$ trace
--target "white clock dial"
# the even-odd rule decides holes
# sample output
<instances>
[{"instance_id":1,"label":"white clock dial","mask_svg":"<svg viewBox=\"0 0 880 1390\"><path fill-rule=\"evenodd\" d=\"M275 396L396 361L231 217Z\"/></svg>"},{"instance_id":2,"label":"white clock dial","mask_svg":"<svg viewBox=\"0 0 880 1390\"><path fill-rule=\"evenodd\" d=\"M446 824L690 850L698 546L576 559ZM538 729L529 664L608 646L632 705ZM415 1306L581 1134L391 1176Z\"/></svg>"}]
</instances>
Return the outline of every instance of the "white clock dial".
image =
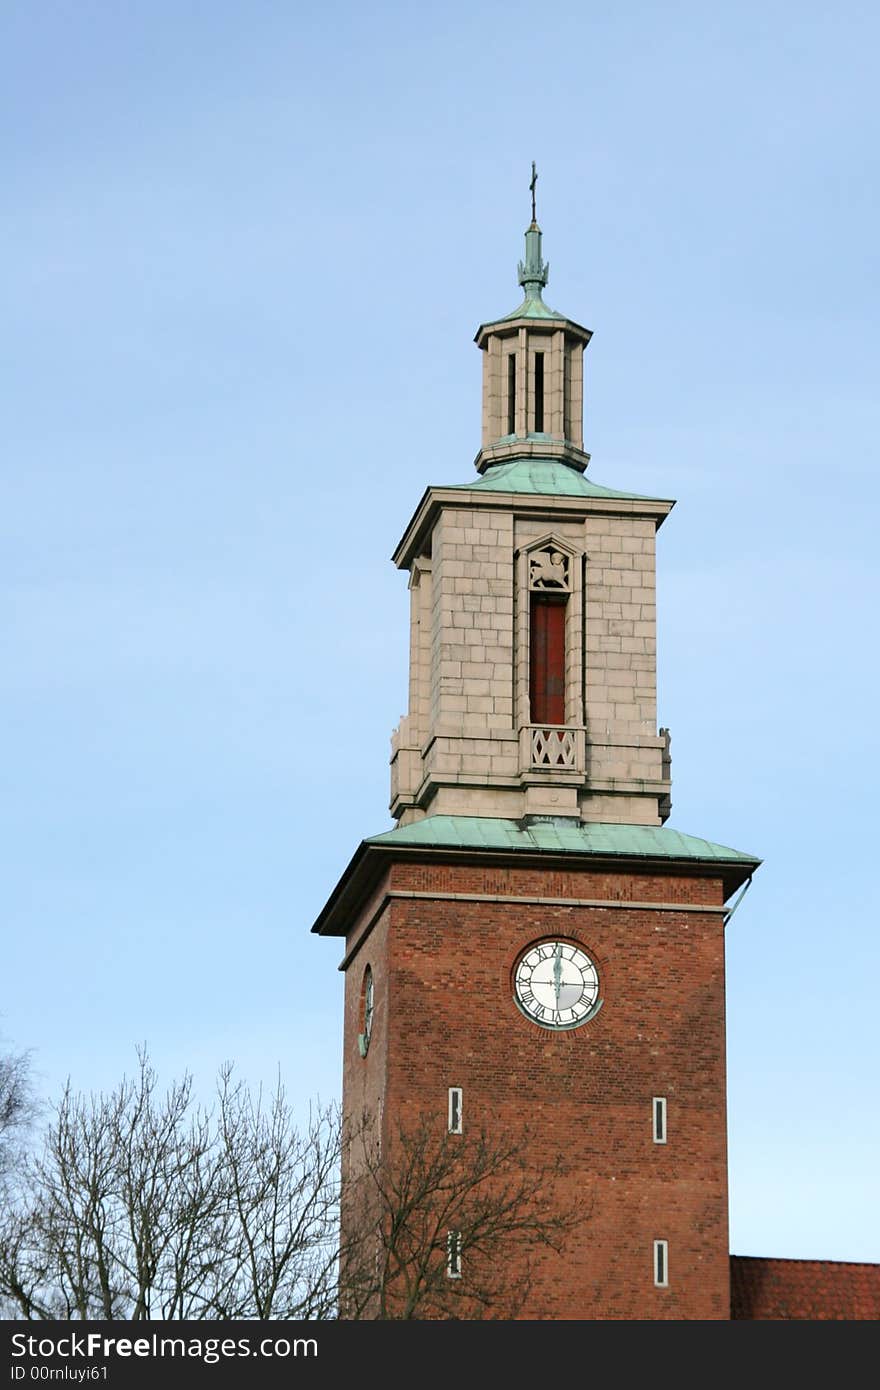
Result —
<instances>
[{"instance_id":1,"label":"white clock dial","mask_svg":"<svg viewBox=\"0 0 880 1390\"><path fill-rule=\"evenodd\" d=\"M569 942L551 940L538 943L523 955L516 968L514 986L515 1000L521 1011L532 1021L545 1028L556 1030L572 1029L585 1022L597 1012L600 1005L598 973L594 964L583 950Z\"/></svg>"},{"instance_id":2,"label":"white clock dial","mask_svg":"<svg viewBox=\"0 0 880 1390\"><path fill-rule=\"evenodd\" d=\"M372 970L368 965L363 978L361 1003L362 1013L362 1024L363 1030L358 1036L358 1045L361 1056L365 1057L369 1047L372 1029L374 1010L374 988Z\"/></svg>"}]
</instances>

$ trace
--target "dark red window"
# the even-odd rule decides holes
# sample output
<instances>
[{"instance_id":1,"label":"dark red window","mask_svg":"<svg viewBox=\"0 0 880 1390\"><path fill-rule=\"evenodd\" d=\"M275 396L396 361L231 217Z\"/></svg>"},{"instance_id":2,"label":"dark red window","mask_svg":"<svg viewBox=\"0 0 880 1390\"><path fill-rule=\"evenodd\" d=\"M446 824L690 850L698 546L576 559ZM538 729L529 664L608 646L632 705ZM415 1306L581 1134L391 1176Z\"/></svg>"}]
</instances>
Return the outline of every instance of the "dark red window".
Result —
<instances>
[{"instance_id":1,"label":"dark red window","mask_svg":"<svg viewBox=\"0 0 880 1390\"><path fill-rule=\"evenodd\" d=\"M565 603L534 594L531 598L530 619L530 716L532 724L565 724Z\"/></svg>"}]
</instances>

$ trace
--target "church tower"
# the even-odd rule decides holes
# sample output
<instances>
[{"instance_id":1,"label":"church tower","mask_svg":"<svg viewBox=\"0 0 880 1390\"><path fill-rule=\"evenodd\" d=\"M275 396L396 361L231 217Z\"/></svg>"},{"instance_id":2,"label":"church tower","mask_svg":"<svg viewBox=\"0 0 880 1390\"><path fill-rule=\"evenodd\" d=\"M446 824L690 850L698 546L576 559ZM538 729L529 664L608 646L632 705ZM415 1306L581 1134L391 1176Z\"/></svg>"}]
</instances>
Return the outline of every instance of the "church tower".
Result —
<instances>
[{"instance_id":1,"label":"church tower","mask_svg":"<svg viewBox=\"0 0 880 1390\"><path fill-rule=\"evenodd\" d=\"M312 930L345 938L344 1109L348 1117L372 1113L382 1134L429 1119L442 1133L528 1124L535 1166L565 1156L554 1201L583 1215L563 1253L543 1261L522 1313L526 1318L728 1318L730 1311L726 1143L724 929L730 896L751 877L758 859L666 827L671 805L669 734L656 726L655 535L674 504L589 481L583 435L583 363L591 332L544 302L548 271L534 209L517 274L524 298L512 312L478 327L483 370L482 436L474 481L427 488L393 555L411 590L409 708L392 737L391 808L397 827L362 842ZM467 1280L467 1250L453 1274Z\"/></svg>"}]
</instances>

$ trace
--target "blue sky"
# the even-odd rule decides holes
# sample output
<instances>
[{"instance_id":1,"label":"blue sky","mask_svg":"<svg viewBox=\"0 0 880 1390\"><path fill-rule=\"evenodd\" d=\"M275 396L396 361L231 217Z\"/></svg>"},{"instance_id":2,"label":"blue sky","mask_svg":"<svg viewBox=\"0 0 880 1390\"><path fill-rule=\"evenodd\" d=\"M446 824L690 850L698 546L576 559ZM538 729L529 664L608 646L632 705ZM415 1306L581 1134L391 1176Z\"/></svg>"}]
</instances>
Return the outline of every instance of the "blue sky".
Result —
<instances>
[{"instance_id":1,"label":"blue sky","mask_svg":"<svg viewBox=\"0 0 880 1390\"><path fill-rule=\"evenodd\" d=\"M514 308L533 157L552 305L591 327L585 432L596 482L679 499L658 540L659 721L673 730L674 826L762 856L765 862L727 934L732 1249L740 1253L880 1260L877 1075L877 687L878 186L877 7L866 4L478 4L226 3L7 3L0 14L0 212L3 236L0 506L3 958L0 1023L9 1046L32 1049L41 1092L114 1085L144 1040L166 1078L192 1068L204 1092L227 1057L254 1083L281 1072L298 1102L337 1094L341 1070L339 950L307 930L361 837L388 827L388 738L406 700L407 590L388 558L426 484L468 481L479 439L478 323Z\"/></svg>"}]
</instances>

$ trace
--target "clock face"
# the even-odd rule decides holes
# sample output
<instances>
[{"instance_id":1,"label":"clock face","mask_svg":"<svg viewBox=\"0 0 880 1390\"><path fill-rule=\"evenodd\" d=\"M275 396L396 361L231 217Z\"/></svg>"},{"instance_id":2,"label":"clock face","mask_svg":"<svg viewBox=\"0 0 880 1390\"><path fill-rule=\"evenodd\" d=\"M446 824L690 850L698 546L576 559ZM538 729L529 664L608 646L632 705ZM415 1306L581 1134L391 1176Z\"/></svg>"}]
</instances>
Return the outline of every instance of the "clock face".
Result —
<instances>
[{"instance_id":1,"label":"clock face","mask_svg":"<svg viewBox=\"0 0 880 1390\"><path fill-rule=\"evenodd\" d=\"M364 1031L368 1039L371 1033L373 1009L373 981L372 972L368 969L366 973L364 993Z\"/></svg>"},{"instance_id":2,"label":"clock face","mask_svg":"<svg viewBox=\"0 0 880 1390\"><path fill-rule=\"evenodd\" d=\"M363 1031L359 1037L360 1055L365 1056L370 1042L372 1027L374 1007L374 991L372 971L368 965L365 974L363 984L362 1017Z\"/></svg>"},{"instance_id":3,"label":"clock face","mask_svg":"<svg viewBox=\"0 0 880 1390\"><path fill-rule=\"evenodd\" d=\"M547 1029L562 1030L574 1028L585 1022L597 1012L600 1005L598 973L594 964L583 950L569 942L551 940L538 943L523 955L516 968L514 984L515 999L519 1008L530 1020Z\"/></svg>"}]
</instances>

